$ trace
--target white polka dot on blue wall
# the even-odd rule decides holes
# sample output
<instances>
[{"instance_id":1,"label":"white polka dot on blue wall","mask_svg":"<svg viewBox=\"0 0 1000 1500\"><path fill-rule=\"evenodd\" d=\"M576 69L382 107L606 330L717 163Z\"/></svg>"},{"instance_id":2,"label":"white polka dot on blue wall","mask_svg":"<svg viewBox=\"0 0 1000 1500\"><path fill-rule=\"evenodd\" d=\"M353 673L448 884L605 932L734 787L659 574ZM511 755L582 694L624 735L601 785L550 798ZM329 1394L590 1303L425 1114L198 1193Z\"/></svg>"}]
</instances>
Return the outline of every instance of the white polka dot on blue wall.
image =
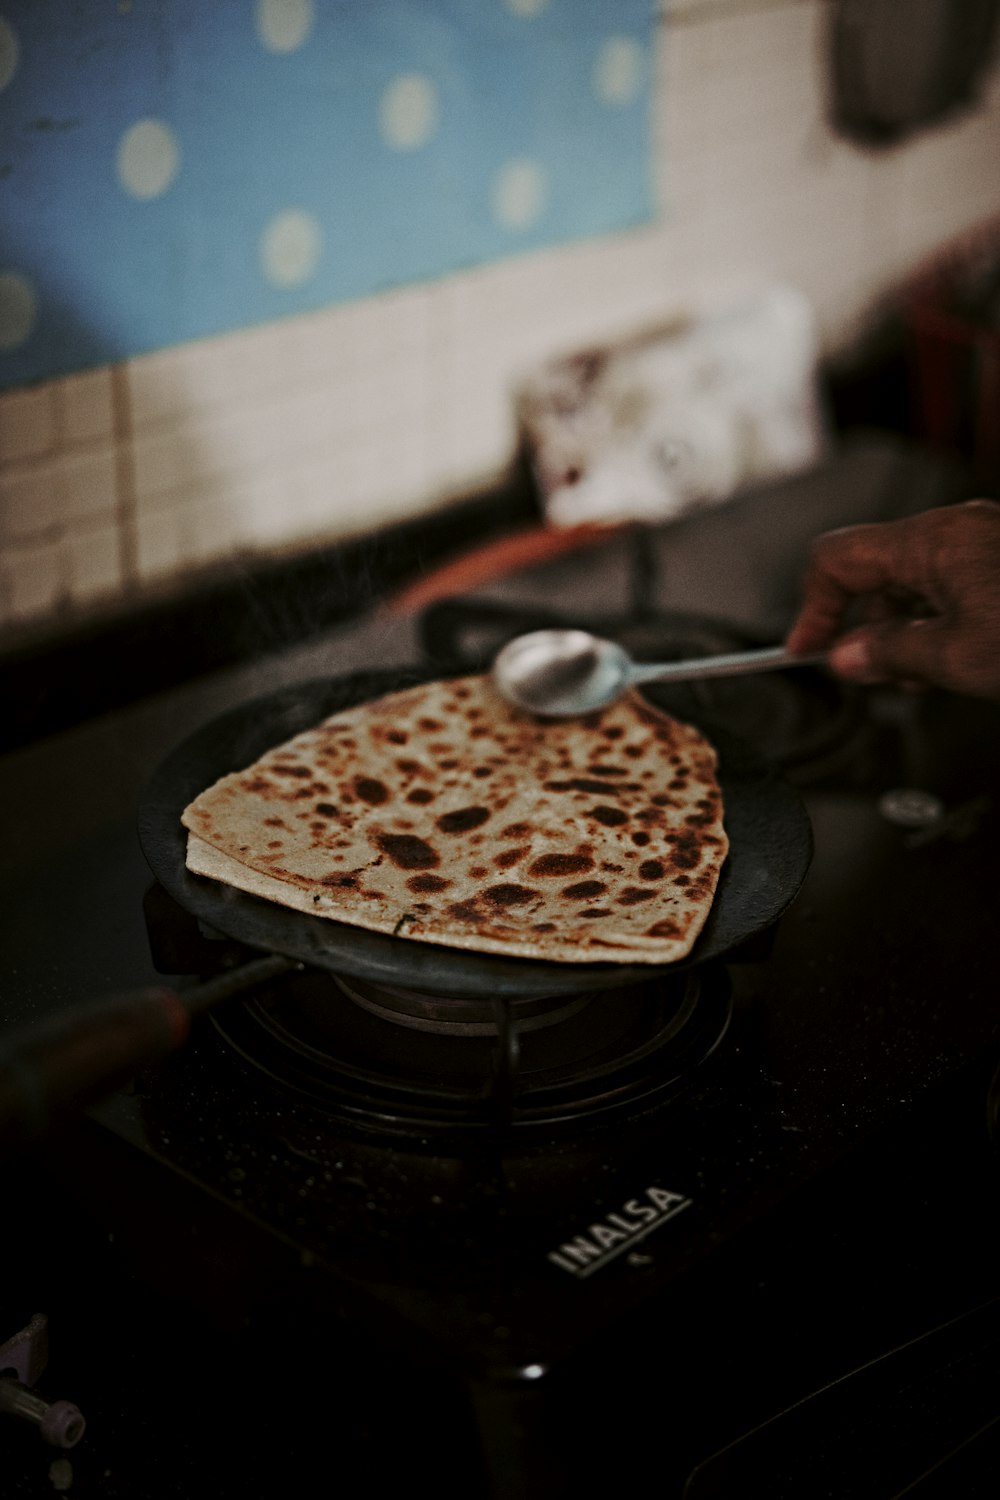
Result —
<instances>
[{"instance_id":1,"label":"white polka dot on blue wall","mask_svg":"<svg viewBox=\"0 0 1000 1500\"><path fill-rule=\"evenodd\" d=\"M308 281L312 277L320 257L322 246L322 232L314 217L306 212L289 210L276 216L266 227L261 240L261 262L265 277L276 287L293 287Z\"/></svg>"},{"instance_id":2,"label":"white polka dot on blue wall","mask_svg":"<svg viewBox=\"0 0 1000 1500\"><path fill-rule=\"evenodd\" d=\"M538 163L530 160L516 160L507 163L501 168L493 184L492 202L496 222L508 230L518 231L527 229L537 222L545 205L546 187L544 171Z\"/></svg>"},{"instance_id":3,"label":"white polka dot on blue wall","mask_svg":"<svg viewBox=\"0 0 1000 1500\"><path fill-rule=\"evenodd\" d=\"M0 261L0 389L349 300L500 258L642 224L653 217L649 93L657 0L378 0L336 5L314 0L184 0L68 7L64 0L0 3L0 165L5 195Z\"/></svg>"},{"instance_id":4,"label":"white polka dot on blue wall","mask_svg":"<svg viewBox=\"0 0 1000 1500\"><path fill-rule=\"evenodd\" d=\"M600 48L594 70L594 88L599 98L605 103L612 106L626 106L633 103L643 85L644 51L632 37L615 36L607 39Z\"/></svg>"},{"instance_id":5,"label":"white polka dot on blue wall","mask_svg":"<svg viewBox=\"0 0 1000 1500\"><path fill-rule=\"evenodd\" d=\"M258 34L264 47L275 53L291 52L302 46L308 37L314 22L313 0L258 0L257 11L257 22Z\"/></svg>"},{"instance_id":6,"label":"white polka dot on blue wall","mask_svg":"<svg viewBox=\"0 0 1000 1500\"><path fill-rule=\"evenodd\" d=\"M407 74L393 80L382 95L379 111L380 125L384 139L389 146L399 150L413 150L425 145L434 133L438 122L439 108L437 91L432 81L418 74Z\"/></svg>"},{"instance_id":7,"label":"white polka dot on blue wall","mask_svg":"<svg viewBox=\"0 0 1000 1500\"><path fill-rule=\"evenodd\" d=\"M125 191L137 199L149 199L158 197L170 187L177 173L180 161L180 151L174 134L169 125L157 119L144 119L136 122L127 129L120 141L117 156L118 177Z\"/></svg>"}]
</instances>

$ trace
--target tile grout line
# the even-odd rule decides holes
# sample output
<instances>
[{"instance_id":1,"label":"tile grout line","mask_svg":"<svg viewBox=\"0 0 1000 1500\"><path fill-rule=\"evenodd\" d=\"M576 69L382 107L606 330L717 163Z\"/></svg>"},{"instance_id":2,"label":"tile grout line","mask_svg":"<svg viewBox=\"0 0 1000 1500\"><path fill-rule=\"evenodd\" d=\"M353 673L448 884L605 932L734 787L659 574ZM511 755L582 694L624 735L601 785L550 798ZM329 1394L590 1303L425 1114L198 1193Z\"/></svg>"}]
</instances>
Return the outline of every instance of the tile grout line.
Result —
<instances>
[{"instance_id":1,"label":"tile grout line","mask_svg":"<svg viewBox=\"0 0 1000 1500\"><path fill-rule=\"evenodd\" d=\"M126 364L121 362L110 365L113 435L115 450L116 519L118 531L119 557L123 592L133 591L138 585L138 551L136 530L137 492L133 442L134 430Z\"/></svg>"}]
</instances>

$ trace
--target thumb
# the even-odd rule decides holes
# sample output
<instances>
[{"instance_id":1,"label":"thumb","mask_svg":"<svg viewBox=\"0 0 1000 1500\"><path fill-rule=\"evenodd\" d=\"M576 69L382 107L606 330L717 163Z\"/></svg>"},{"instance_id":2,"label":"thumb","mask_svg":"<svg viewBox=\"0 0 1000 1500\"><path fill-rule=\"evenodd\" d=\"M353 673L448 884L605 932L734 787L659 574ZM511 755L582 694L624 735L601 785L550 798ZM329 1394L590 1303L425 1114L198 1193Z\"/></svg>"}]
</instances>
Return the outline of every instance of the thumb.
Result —
<instances>
[{"instance_id":1,"label":"thumb","mask_svg":"<svg viewBox=\"0 0 1000 1500\"><path fill-rule=\"evenodd\" d=\"M842 637L830 650L828 659L831 667L839 675L859 682L874 683L890 680L916 681L931 684L940 684L944 669L946 625L942 620L933 619L889 620L864 626Z\"/></svg>"}]
</instances>

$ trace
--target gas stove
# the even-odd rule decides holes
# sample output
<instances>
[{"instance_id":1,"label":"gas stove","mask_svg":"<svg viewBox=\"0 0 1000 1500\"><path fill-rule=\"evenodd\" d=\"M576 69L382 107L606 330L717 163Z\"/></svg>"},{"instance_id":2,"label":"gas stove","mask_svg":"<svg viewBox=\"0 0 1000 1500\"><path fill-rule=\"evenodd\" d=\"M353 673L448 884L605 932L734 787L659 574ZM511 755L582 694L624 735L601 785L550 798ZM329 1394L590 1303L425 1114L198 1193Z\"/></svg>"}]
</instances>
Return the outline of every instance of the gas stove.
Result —
<instances>
[{"instance_id":1,"label":"gas stove","mask_svg":"<svg viewBox=\"0 0 1000 1500\"><path fill-rule=\"evenodd\" d=\"M80 1407L88 1432L72 1453L72 1495L110 1499L273 1494L337 1482L383 1495L418 1477L442 1495L515 1497L603 1495L651 1472L667 1496L993 1494L999 1469L992 1425L1000 1409L994 1070L1000 1058L1000 960L991 941L1000 792L1000 711L989 705L887 689L854 691L806 669L760 683L676 690L675 711L750 746L807 813L814 849L795 901L761 932L680 971L516 994L361 973L320 968L297 955L197 1019L188 1044L10 1171L7 1198L18 1214L7 1285L11 1324L48 1314L51 1360L40 1386ZM103 821L5 884L3 962L16 1020L163 976L185 991L260 955L245 933L212 927L151 878L129 817ZM556 618L598 629L647 656L759 643L747 625L620 600L613 610L501 594L433 606L418 622L368 621L332 648L347 669L385 659L386 638L427 672L474 671L506 637ZM180 739L261 691L315 676L315 646L249 680L238 671L104 725L118 746L144 744L137 789L165 754L164 726ZM51 1494L51 1451L17 1430L3 1493ZM569 592L600 601L613 546L580 562ZM47 776L58 766L55 745L31 760Z\"/></svg>"}]
</instances>

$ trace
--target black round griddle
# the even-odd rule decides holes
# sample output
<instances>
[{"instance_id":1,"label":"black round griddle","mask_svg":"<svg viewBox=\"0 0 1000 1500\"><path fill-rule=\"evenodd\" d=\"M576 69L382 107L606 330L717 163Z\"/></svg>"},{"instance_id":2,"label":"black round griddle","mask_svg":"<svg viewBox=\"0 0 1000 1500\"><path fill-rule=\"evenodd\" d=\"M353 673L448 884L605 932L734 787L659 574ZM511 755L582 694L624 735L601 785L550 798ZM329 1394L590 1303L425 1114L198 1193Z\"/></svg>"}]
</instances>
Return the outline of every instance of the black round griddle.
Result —
<instances>
[{"instance_id":1,"label":"black round griddle","mask_svg":"<svg viewBox=\"0 0 1000 1500\"><path fill-rule=\"evenodd\" d=\"M435 673L396 669L302 682L250 701L207 723L174 749L147 784L140 809L139 835L144 854L157 880L180 905L210 927L253 948L285 956L347 977L443 996L489 993L509 1000L573 994L646 981L659 971L656 965L569 964L480 953L378 933L295 911L190 873L185 866L186 832L180 820L183 807L221 776L246 767L266 751L338 711L431 678ZM667 967L671 972L723 956L772 925L796 895L811 861L812 837L808 816L798 794L751 748L708 723L700 725L716 745L730 848L709 918L689 956ZM655 687L647 694L657 702Z\"/></svg>"}]
</instances>

